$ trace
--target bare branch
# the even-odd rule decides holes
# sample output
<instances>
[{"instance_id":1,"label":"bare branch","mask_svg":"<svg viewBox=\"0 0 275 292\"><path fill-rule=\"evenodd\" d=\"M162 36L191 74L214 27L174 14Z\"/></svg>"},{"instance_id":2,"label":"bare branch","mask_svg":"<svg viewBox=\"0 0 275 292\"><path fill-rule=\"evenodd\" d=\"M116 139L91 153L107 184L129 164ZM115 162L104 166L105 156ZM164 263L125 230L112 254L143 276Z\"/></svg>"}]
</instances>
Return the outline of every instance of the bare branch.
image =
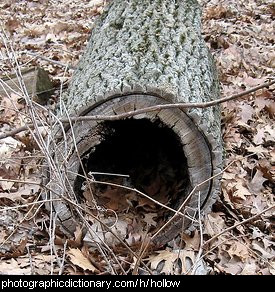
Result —
<instances>
[{"instance_id":1,"label":"bare branch","mask_svg":"<svg viewBox=\"0 0 275 292\"><path fill-rule=\"evenodd\" d=\"M203 247L207 246L207 245L215 239L222 235L223 234L232 230L241 225L246 224L246 223L255 219L261 215L274 208L275 208L275 204L272 205L258 213L240 222L239 222L232 226L228 228L217 234L208 240L203 244Z\"/></svg>"},{"instance_id":2,"label":"bare branch","mask_svg":"<svg viewBox=\"0 0 275 292\"><path fill-rule=\"evenodd\" d=\"M27 51L26 50L25 54L33 56L36 58L38 58L45 61L49 62L58 66L70 68L69 69L75 70L76 68L76 67L69 64L67 64L54 60L51 59L44 56L39 55L39 54Z\"/></svg>"},{"instance_id":3,"label":"bare branch","mask_svg":"<svg viewBox=\"0 0 275 292\"><path fill-rule=\"evenodd\" d=\"M252 88L246 91L216 100L203 103L185 103L165 104L157 105L133 111L130 111L122 114L116 115L108 115L110 116L102 115L86 116L74 117L59 119L64 124L71 122L75 122L97 120L107 120L109 121L118 120L130 117L149 112L158 111L165 109L177 108L181 109L194 108L205 108L213 106L232 100L242 97L246 95L254 92L263 88L267 88L274 84L275 80L269 82ZM19 133L26 130L35 128L33 124L27 124L27 125L13 130L0 135L0 140L10 136L14 136ZM44 124L37 122L36 125L38 127Z\"/></svg>"},{"instance_id":4,"label":"bare branch","mask_svg":"<svg viewBox=\"0 0 275 292\"><path fill-rule=\"evenodd\" d=\"M97 120L107 120L109 121L118 120L142 114L149 112L158 111L166 109L170 109L177 108L181 109L198 108L206 108L220 104L228 101L233 100L251 93L266 87L269 87L275 83L275 79L273 81L254 87L246 91L226 97L219 99L207 102L201 103L182 103L164 104L152 106L141 109L136 110L127 112L122 114L105 116L105 115L82 116L78 117L71 117L70 120L72 122L86 121ZM67 123L70 121L67 119L60 119L62 123Z\"/></svg>"}]
</instances>

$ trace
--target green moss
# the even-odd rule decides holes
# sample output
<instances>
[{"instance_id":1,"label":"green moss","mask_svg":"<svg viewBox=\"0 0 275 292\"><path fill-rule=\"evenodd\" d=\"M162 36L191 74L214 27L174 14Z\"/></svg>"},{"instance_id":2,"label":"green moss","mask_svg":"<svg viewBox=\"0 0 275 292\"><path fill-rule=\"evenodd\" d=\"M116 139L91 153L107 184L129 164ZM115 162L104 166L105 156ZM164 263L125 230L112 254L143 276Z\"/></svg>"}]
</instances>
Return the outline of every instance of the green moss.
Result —
<instances>
[{"instance_id":1,"label":"green moss","mask_svg":"<svg viewBox=\"0 0 275 292\"><path fill-rule=\"evenodd\" d=\"M183 45L185 43L186 39L186 34L184 33L180 35L180 44Z\"/></svg>"},{"instance_id":2,"label":"green moss","mask_svg":"<svg viewBox=\"0 0 275 292\"><path fill-rule=\"evenodd\" d=\"M122 18L114 22L112 22L110 23L110 27L112 27L117 30L121 30L123 28L124 20L123 18Z\"/></svg>"},{"instance_id":3,"label":"green moss","mask_svg":"<svg viewBox=\"0 0 275 292\"><path fill-rule=\"evenodd\" d=\"M158 60L158 54L155 49L154 51L153 49L152 54L153 58L156 60Z\"/></svg>"}]
</instances>

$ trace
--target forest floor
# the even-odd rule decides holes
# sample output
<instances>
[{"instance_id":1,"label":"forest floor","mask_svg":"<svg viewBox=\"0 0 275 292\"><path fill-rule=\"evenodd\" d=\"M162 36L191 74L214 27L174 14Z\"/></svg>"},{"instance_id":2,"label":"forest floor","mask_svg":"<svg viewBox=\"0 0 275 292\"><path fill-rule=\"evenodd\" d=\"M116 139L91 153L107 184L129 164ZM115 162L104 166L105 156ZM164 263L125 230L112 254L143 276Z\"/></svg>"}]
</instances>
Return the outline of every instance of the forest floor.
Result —
<instances>
[{"instance_id":1,"label":"forest floor","mask_svg":"<svg viewBox=\"0 0 275 292\"><path fill-rule=\"evenodd\" d=\"M158 272L166 274L207 273L214 274L254 274L275 275L275 215L274 210L275 172L275 109L274 86L256 91L239 99L222 104L222 127L225 152L225 167L230 165L222 174L222 193L212 210L203 220L201 226L202 230L181 234L183 244L180 251L168 246L146 255L145 262L149 271L158 268ZM49 212L44 207L41 184L41 165L44 157L38 144L28 130L0 140L0 274L85 274L132 273L137 265L137 259L123 249L112 247L114 255L105 250L105 257L95 248L83 241L83 230L79 227L72 238L67 238L59 232L54 232ZM62 88L66 87L85 48L94 21L97 15L101 14L106 1L99 0L85 1L78 0L58 1L17 1L3 0L0 4L1 37L0 44L0 75L5 76L10 73L18 66L22 69L38 65L48 72L54 83L55 91L44 109L39 109L42 118L47 110L55 109ZM274 79L275 60L274 41L274 26L275 6L273 0L245 0L241 1L227 0L201 0L203 15L202 20L203 36L216 60L221 86L221 96L227 96L241 92ZM28 110L19 93L0 97L0 135L19 127L31 121ZM203 259L196 273L192 267L199 259ZM261 215L248 222L244 220L257 214ZM46 137L48 129L41 129L41 135ZM202 247L205 240L209 242L206 246ZM146 268L140 264L141 271ZM182 262L179 268L178 259ZM237 227L231 227L239 223Z\"/></svg>"}]
</instances>

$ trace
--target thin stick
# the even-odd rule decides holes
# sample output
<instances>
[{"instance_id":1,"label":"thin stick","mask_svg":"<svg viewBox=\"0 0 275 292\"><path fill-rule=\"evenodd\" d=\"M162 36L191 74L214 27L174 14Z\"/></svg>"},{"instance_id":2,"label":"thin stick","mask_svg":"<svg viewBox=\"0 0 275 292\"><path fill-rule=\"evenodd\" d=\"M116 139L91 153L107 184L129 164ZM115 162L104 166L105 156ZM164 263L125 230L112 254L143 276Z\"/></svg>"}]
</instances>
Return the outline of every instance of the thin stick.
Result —
<instances>
[{"instance_id":1,"label":"thin stick","mask_svg":"<svg viewBox=\"0 0 275 292\"><path fill-rule=\"evenodd\" d=\"M90 174L95 175L101 175L110 176L125 177L129 178L131 176L124 174L111 173L99 172L89 172L88 175Z\"/></svg>"},{"instance_id":2,"label":"thin stick","mask_svg":"<svg viewBox=\"0 0 275 292\"><path fill-rule=\"evenodd\" d=\"M198 270L198 265L200 261L200 258L202 254L203 250L203 238L202 221L201 216L200 199L200 190L198 193L198 219L199 223L200 239L200 247L198 253L196 257L196 259L193 265L193 267L191 271L191 275L195 275L196 273L197 268Z\"/></svg>"},{"instance_id":3,"label":"thin stick","mask_svg":"<svg viewBox=\"0 0 275 292\"><path fill-rule=\"evenodd\" d=\"M45 61L52 63L58 66L70 68L69 69L75 70L76 68L76 67L69 64L65 64L61 62L54 60L51 59L44 56L42 56L36 53L25 51L27 52L23 52L28 55L33 56L36 58L38 58Z\"/></svg>"},{"instance_id":4,"label":"thin stick","mask_svg":"<svg viewBox=\"0 0 275 292\"><path fill-rule=\"evenodd\" d=\"M132 275L138 275L138 271L139 265L143 257L144 253L143 254L144 247L146 240L148 243L149 239L147 236L148 232L148 227L145 232L144 238L141 245L139 252L139 256L136 260L136 261L133 271Z\"/></svg>"},{"instance_id":5,"label":"thin stick","mask_svg":"<svg viewBox=\"0 0 275 292\"><path fill-rule=\"evenodd\" d=\"M61 267L60 267L58 275L62 275L62 274L64 270L65 257L66 255L67 243L68 241L66 240L63 247L63 254L61 262Z\"/></svg>"},{"instance_id":6,"label":"thin stick","mask_svg":"<svg viewBox=\"0 0 275 292\"><path fill-rule=\"evenodd\" d=\"M266 212L274 208L275 206L275 204L274 204L269 207L265 209L259 213L240 222L222 231L211 238L204 243L203 246L204 247L206 246L215 239L222 235L223 234L232 230L239 226L244 224L248 222L253 220L261 215Z\"/></svg>"},{"instance_id":7,"label":"thin stick","mask_svg":"<svg viewBox=\"0 0 275 292\"><path fill-rule=\"evenodd\" d=\"M31 271L31 275L34 275L34 270L32 258L29 247L27 244L26 247L29 259Z\"/></svg>"},{"instance_id":8,"label":"thin stick","mask_svg":"<svg viewBox=\"0 0 275 292\"><path fill-rule=\"evenodd\" d=\"M29 215L32 211L34 206L34 204L27 212L25 216L14 226L12 232L1 242L0 243L0 249L12 236L13 235L14 235L17 230L26 219L26 217L27 219ZM37 201L39 198L38 196Z\"/></svg>"},{"instance_id":9,"label":"thin stick","mask_svg":"<svg viewBox=\"0 0 275 292\"><path fill-rule=\"evenodd\" d=\"M118 236L112 231L112 229L98 218L92 214L89 210L85 210L75 202L60 194L55 193L55 191L51 189L46 186L42 185L39 183L30 181L26 181L11 179L4 179L0 178L0 181L10 181L15 182L32 184L36 185L40 185L41 187L46 189L54 193L62 199L64 200L72 206L76 208L76 209L86 213L91 216L94 220L98 221L101 224L126 248L134 257L138 258L138 257L134 251ZM8 237L4 242L0 243L0 247L13 235L16 229L25 219L25 218L29 213L32 209L32 207L28 212L27 214L16 227L15 229ZM142 262L146 268L151 273L147 266ZM123 186L112 184L113 185L122 187ZM123 187L126 188L127 190L127 187ZM101 182L96 182L99 183ZM110 184L112 183L107 183Z\"/></svg>"},{"instance_id":10,"label":"thin stick","mask_svg":"<svg viewBox=\"0 0 275 292\"><path fill-rule=\"evenodd\" d=\"M101 181L93 180L89 178L79 174L77 174L78 176L86 179L89 183L96 184L100 184L107 185L111 186L116 187L134 192L146 198L156 204L174 213L176 214L174 215L180 215L183 217L185 217L193 221L194 221L191 217L184 214L178 210L176 210L164 204L163 204L157 200L156 200L144 193L135 188L130 187L123 185L113 183L109 182L105 182ZM75 174L74 172L68 171L69 172Z\"/></svg>"},{"instance_id":11,"label":"thin stick","mask_svg":"<svg viewBox=\"0 0 275 292\"><path fill-rule=\"evenodd\" d=\"M152 106L141 109L136 110L127 112L122 114L106 116L104 115L82 116L78 117L71 117L70 120L72 122L86 121L99 120L106 120L111 121L118 120L149 112L158 111L166 109L170 109L177 108L181 109L194 108L207 108L213 106L232 100L236 99L243 96L274 84L275 80L273 81L254 87L246 91L226 97L211 101L200 103L182 103L164 104ZM70 121L67 119L60 119L62 123L67 123Z\"/></svg>"},{"instance_id":12,"label":"thin stick","mask_svg":"<svg viewBox=\"0 0 275 292\"><path fill-rule=\"evenodd\" d=\"M151 242L155 239L157 235L161 232L174 220L176 216L178 216L180 211L188 202L190 198L196 190L198 188L202 185L211 180L223 174L236 160L234 160L226 167L222 170L222 171L206 180L195 186L191 192L189 194L181 205L177 210L175 214L151 237L151 241L146 244L148 245L145 246L141 256L142 257L147 249L150 243ZM186 216L185 214L184 216Z\"/></svg>"},{"instance_id":13,"label":"thin stick","mask_svg":"<svg viewBox=\"0 0 275 292\"><path fill-rule=\"evenodd\" d=\"M21 208L23 208L28 207L32 205L43 204L48 202L57 201L61 201L61 199L51 199L47 200L43 200L27 203L28 204L19 205L11 207L0 207L0 211L15 210Z\"/></svg>"},{"instance_id":14,"label":"thin stick","mask_svg":"<svg viewBox=\"0 0 275 292\"><path fill-rule=\"evenodd\" d=\"M217 174L209 178L195 186L178 209L174 215L152 236L151 240L152 240L175 219L175 217L179 215L180 214L180 210L186 205L191 197L198 188L209 181L223 174L235 161L236 160L234 160L220 172Z\"/></svg>"},{"instance_id":15,"label":"thin stick","mask_svg":"<svg viewBox=\"0 0 275 292\"><path fill-rule=\"evenodd\" d=\"M82 116L78 117L72 117L69 119L64 118L59 121L63 123L76 122L84 121L101 120L106 120L111 121L118 120L149 112L155 111L159 111L165 109L177 108L181 109L194 108L205 108L213 106L232 100L236 99L243 96L254 92L263 88L269 87L275 83L275 79L273 81L254 87L246 91L216 100L203 103L185 103L165 104L152 106L137 110L127 112L122 114L105 116L105 115ZM23 131L34 128L34 125L30 124L18 128L0 135L0 140L10 136L13 136ZM42 126L42 123L37 122L37 127Z\"/></svg>"}]
</instances>

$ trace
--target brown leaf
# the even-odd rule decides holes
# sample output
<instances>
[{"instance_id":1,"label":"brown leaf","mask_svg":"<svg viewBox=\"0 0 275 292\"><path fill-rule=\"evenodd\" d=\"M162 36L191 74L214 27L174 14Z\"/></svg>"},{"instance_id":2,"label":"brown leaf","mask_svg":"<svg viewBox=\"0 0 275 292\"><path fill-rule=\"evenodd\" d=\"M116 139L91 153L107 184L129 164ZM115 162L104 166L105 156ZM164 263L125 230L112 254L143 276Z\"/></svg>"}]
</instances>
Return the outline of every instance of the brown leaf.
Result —
<instances>
[{"instance_id":1,"label":"brown leaf","mask_svg":"<svg viewBox=\"0 0 275 292\"><path fill-rule=\"evenodd\" d=\"M198 251L200 246L200 235L198 231L199 230L195 230L195 231L192 237L189 235L185 233L182 233L182 238L186 245L185 248L195 250L193 251Z\"/></svg>"},{"instance_id":2,"label":"brown leaf","mask_svg":"<svg viewBox=\"0 0 275 292\"><path fill-rule=\"evenodd\" d=\"M257 270L257 266L255 262L251 262L253 263L246 263L244 266L243 271L242 269L241 275L255 275Z\"/></svg>"},{"instance_id":3,"label":"brown leaf","mask_svg":"<svg viewBox=\"0 0 275 292\"><path fill-rule=\"evenodd\" d=\"M259 243L254 240L252 243L252 248L260 253L263 258L268 259L274 258L274 254L271 250L270 252L265 249L262 247L261 247L260 243Z\"/></svg>"},{"instance_id":4,"label":"brown leaf","mask_svg":"<svg viewBox=\"0 0 275 292\"><path fill-rule=\"evenodd\" d=\"M259 145L263 143L264 141L265 133L264 128L259 128L258 130L257 128L257 133L253 138L253 142L257 145Z\"/></svg>"},{"instance_id":5,"label":"brown leaf","mask_svg":"<svg viewBox=\"0 0 275 292\"><path fill-rule=\"evenodd\" d=\"M28 242L28 238L26 238L22 240L17 248L17 249L21 255L22 253L23 255L27 242Z\"/></svg>"},{"instance_id":6,"label":"brown leaf","mask_svg":"<svg viewBox=\"0 0 275 292\"><path fill-rule=\"evenodd\" d=\"M89 243L90 245L95 246L95 243L100 243L104 242L111 246L113 246L120 242L119 241L112 233L106 230L105 229L100 222L96 221L91 225L91 233L87 232L83 240ZM127 227L128 223L123 220L119 219L115 221L113 218L102 218L101 221L110 227L113 233L117 235L121 240L124 240L127 234Z\"/></svg>"},{"instance_id":7,"label":"brown leaf","mask_svg":"<svg viewBox=\"0 0 275 292\"><path fill-rule=\"evenodd\" d=\"M248 187L250 190L252 192L257 194L258 193L263 189L263 184L267 179L263 177L263 173L259 170L257 170L252 180L248 183Z\"/></svg>"},{"instance_id":8,"label":"brown leaf","mask_svg":"<svg viewBox=\"0 0 275 292\"><path fill-rule=\"evenodd\" d=\"M265 81L265 79L253 78L249 76L243 79L243 84L246 85L248 86L246 87L254 87L258 85L263 84Z\"/></svg>"},{"instance_id":9,"label":"brown leaf","mask_svg":"<svg viewBox=\"0 0 275 292\"><path fill-rule=\"evenodd\" d=\"M243 268L243 264L240 262L238 263L228 263L224 265L223 270L227 273L232 275L236 275L240 273L241 272Z\"/></svg>"},{"instance_id":10,"label":"brown leaf","mask_svg":"<svg viewBox=\"0 0 275 292\"><path fill-rule=\"evenodd\" d=\"M268 150L267 150L260 145L261 146L255 146L257 147L251 146L245 149L250 153L252 153L256 154L261 157L264 157L264 154L268 152Z\"/></svg>"},{"instance_id":11,"label":"brown leaf","mask_svg":"<svg viewBox=\"0 0 275 292\"><path fill-rule=\"evenodd\" d=\"M18 113L20 109L21 109L24 107L23 105L19 103L19 101L21 98L20 96L12 92L10 95L10 97L3 97L1 101L1 107L5 108L4 109L3 118L4 119L11 121L20 114L18 114Z\"/></svg>"},{"instance_id":12,"label":"brown leaf","mask_svg":"<svg viewBox=\"0 0 275 292\"><path fill-rule=\"evenodd\" d=\"M230 247L228 251L227 251L231 258L234 258L232 257L236 256L242 260L243 262L250 257L248 249L245 245L240 242L236 241L234 241L232 245Z\"/></svg>"},{"instance_id":13,"label":"brown leaf","mask_svg":"<svg viewBox=\"0 0 275 292\"><path fill-rule=\"evenodd\" d=\"M146 213L144 216L144 217L143 221L149 225L147 226L156 226L157 224L157 222L152 219L155 217L157 217L157 213Z\"/></svg>"},{"instance_id":14,"label":"brown leaf","mask_svg":"<svg viewBox=\"0 0 275 292\"><path fill-rule=\"evenodd\" d=\"M21 267L16 260L12 258L12 259L4 261L3 259L0 263L0 274L7 275L30 275L31 273L31 269L30 267L26 268L21 268Z\"/></svg>"},{"instance_id":15,"label":"brown leaf","mask_svg":"<svg viewBox=\"0 0 275 292\"><path fill-rule=\"evenodd\" d=\"M119 188L114 188L108 187L107 190L99 194L99 200L101 200L103 205L107 208L116 211L122 211L128 208L129 206L129 204L126 199L126 195L128 191L126 193L126 191Z\"/></svg>"},{"instance_id":16,"label":"brown leaf","mask_svg":"<svg viewBox=\"0 0 275 292\"><path fill-rule=\"evenodd\" d=\"M73 248L69 250L68 254L70 258L70 261L75 265L83 269L84 270L88 270L94 272L96 271L96 269L92 264L83 254L78 248Z\"/></svg>"},{"instance_id":17,"label":"brown leaf","mask_svg":"<svg viewBox=\"0 0 275 292\"><path fill-rule=\"evenodd\" d=\"M255 105L258 112L259 112L265 108L265 107L267 108L273 105L274 105L274 100L272 100L272 94L268 91L267 90L262 93L260 94L262 95L257 96L254 102Z\"/></svg>"},{"instance_id":18,"label":"brown leaf","mask_svg":"<svg viewBox=\"0 0 275 292\"><path fill-rule=\"evenodd\" d=\"M234 186L234 190L233 195L234 197L239 199L246 200L246 196L250 196L251 194L247 188L243 186L242 181L238 181L236 185Z\"/></svg>"},{"instance_id":19,"label":"brown leaf","mask_svg":"<svg viewBox=\"0 0 275 292\"><path fill-rule=\"evenodd\" d=\"M175 268L176 268L175 265L177 261L177 259L180 259L182 264L182 272L185 273L189 270L194 263L195 261L195 252L191 250L185 249L184 250L176 251L170 251L166 250L158 251L158 255L154 255L149 257L148 259L150 264L151 264L151 269L156 270L157 270L158 266L160 262L164 261L164 265L161 271L161 273L163 273L167 275L172 274Z\"/></svg>"},{"instance_id":20,"label":"brown leaf","mask_svg":"<svg viewBox=\"0 0 275 292\"><path fill-rule=\"evenodd\" d=\"M222 217L220 216L224 213L213 213L213 212L209 214L208 213L207 218L205 224L205 233L206 233L211 236L213 236L221 232L225 227L225 223Z\"/></svg>"},{"instance_id":21,"label":"brown leaf","mask_svg":"<svg viewBox=\"0 0 275 292\"><path fill-rule=\"evenodd\" d=\"M253 107L248 104L244 103L245 104L240 105L240 110L241 110L239 115L241 119L241 121L245 123L245 124L250 120L252 120L252 117L254 113L254 111Z\"/></svg>"},{"instance_id":22,"label":"brown leaf","mask_svg":"<svg viewBox=\"0 0 275 292\"><path fill-rule=\"evenodd\" d=\"M13 186L14 182L10 182L7 180L8 181L4 181L0 182L0 185L3 189L10 190L9 192L0 192L0 198L5 198L9 199L13 201L24 200L23 196L26 197L33 195L38 192L38 191L40 188L40 186L35 184L20 184L17 191L11 191L11 187Z\"/></svg>"}]
</instances>

